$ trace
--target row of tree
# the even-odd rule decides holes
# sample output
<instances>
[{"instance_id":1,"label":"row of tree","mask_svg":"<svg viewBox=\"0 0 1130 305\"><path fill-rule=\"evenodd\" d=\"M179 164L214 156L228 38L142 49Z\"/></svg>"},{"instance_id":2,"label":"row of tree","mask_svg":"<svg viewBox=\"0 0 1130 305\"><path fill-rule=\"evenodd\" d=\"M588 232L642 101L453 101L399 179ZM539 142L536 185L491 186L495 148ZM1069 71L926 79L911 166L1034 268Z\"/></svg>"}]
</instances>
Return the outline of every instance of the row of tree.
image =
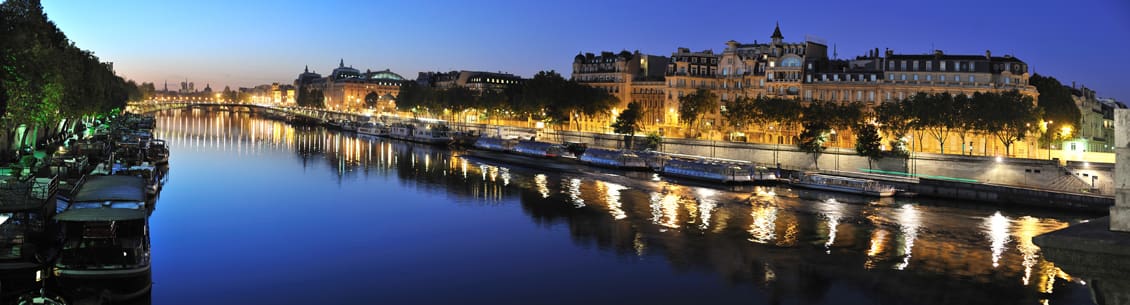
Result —
<instances>
[{"instance_id":1,"label":"row of tree","mask_svg":"<svg viewBox=\"0 0 1130 305\"><path fill-rule=\"evenodd\" d=\"M398 109L410 111L417 115L454 115L465 110L477 109L489 118L519 118L545 121L550 124L560 124L577 121L581 117L589 118L602 114L607 114L615 105L619 104L619 99L602 89L591 87L563 77L554 71L541 71L532 78L519 85L510 86L500 91L486 90L480 93L464 87L438 88L420 85L414 82L407 82L401 87L396 100Z\"/></svg>"},{"instance_id":2,"label":"row of tree","mask_svg":"<svg viewBox=\"0 0 1130 305\"><path fill-rule=\"evenodd\" d=\"M718 108L729 130L747 130L749 126L775 124L786 129L801 127L795 142L798 148L813 155L814 161L825 150L829 135L835 134L835 130L852 131L856 136L856 152L875 161L889 154L906 157L908 134L915 132L920 142L927 135L938 141L941 151L945 153L945 144L953 134L963 143L973 134L993 136L1004 145L1007 153L1011 153L1011 145L1033 132L1039 131L1043 110L1036 106L1032 98L1015 91L996 93L976 93L972 95L940 93L934 94L920 93L896 102L884 103L873 109L866 109L862 103L839 103L816 101L804 104L795 99L772 97L742 97L720 102L716 95L706 89L680 97L679 118L692 129L697 128L702 117ZM885 133L892 149L888 152L882 150L880 132ZM615 126L632 124L619 122Z\"/></svg>"},{"instance_id":3,"label":"row of tree","mask_svg":"<svg viewBox=\"0 0 1130 305\"><path fill-rule=\"evenodd\" d=\"M8 132L21 125L44 126L66 118L74 118L124 107L128 99L138 100L142 98L142 92L137 84L115 75L112 64L103 62L91 52L76 47L46 16L38 0L23 1L6 1L0 4L0 49L0 128ZM155 90L152 84L145 84L144 89L151 93Z\"/></svg>"}]
</instances>

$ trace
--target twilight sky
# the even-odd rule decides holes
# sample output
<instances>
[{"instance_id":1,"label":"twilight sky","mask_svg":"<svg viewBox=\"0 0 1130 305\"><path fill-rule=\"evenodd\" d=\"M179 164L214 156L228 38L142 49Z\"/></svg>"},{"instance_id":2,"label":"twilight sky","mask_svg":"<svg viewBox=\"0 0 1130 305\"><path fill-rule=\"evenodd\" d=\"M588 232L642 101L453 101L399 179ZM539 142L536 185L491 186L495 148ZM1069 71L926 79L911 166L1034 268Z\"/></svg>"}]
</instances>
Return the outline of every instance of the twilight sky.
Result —
<instances>
[{"instance_id":1,"label":"twilight sky","mask_svg":"<svg viewBox=\"0 0 1130 305\"><path fill-rule=\"evenodd\" d=\"M187 78L201 88L208 82L217 90L276 82L291 83L305 65L325 75L340 61L364 71L389 69L411 80L421 71L478 70L508 72L528 77L541 70L553 69L568 77L572 59L578 52L637 50L645 53L668 56L678 47L721 52L726 41L767 41L777 20L787 41L803 41L806 34L817 36L837 47L840 59L860 55L872 48L892 48L898 53L929 53L934 47L950 54L983 54L987 48L995 55L1012 54L1027 62L1036 73L1053 76L1069 86L1072 81L1095 89L1099 96L1130 102L1126 72L1130 70L1130 0L1037 0L1015 1L956 0L936 1L870 0L848 1L769 1L729 0L704 2L690 1L399 1L141 1L131 0L95 1L42 0L46 13L78 46L114 63L119 74L139 82L178 83Z\"/></svg>"}]
</instances>

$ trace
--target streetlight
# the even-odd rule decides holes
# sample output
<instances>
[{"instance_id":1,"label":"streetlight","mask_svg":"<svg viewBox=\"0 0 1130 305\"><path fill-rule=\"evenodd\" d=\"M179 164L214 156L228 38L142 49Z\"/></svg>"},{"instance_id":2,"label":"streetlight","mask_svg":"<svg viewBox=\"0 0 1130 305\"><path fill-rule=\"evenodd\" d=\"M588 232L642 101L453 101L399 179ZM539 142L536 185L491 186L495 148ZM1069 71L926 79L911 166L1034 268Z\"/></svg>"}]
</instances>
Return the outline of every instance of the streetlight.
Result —
<instances>
[{"instance_id":1,"label":"streetlight","mask_svg":"<svg viewBox=\"0 0 1130 305\"><path fill-rule=\"evenodd\" d=\"M839 163L838 159L839 154L837 153L835 153L835 166L837 173L839 170ZM837 142L836 134L836 130L835 129L831 129L830 132L833 137L833 142Z\"/></svg>"},{"instance_id":2,"label":"streetlight","mask_svg":"<svg viewBox=\"0 0 1130 305\"><path fill-rule=\"evenodd\" d=\"M1048 147L1048 159L1051 160L1051 152L1052 148L1051 141L1049 135L1050 135L1049 130L1050 124L1054 123L1053 121L1049 120L1047 121L1043 121L1044 136L1045 136Z\"/></svg>"}]
</instances>

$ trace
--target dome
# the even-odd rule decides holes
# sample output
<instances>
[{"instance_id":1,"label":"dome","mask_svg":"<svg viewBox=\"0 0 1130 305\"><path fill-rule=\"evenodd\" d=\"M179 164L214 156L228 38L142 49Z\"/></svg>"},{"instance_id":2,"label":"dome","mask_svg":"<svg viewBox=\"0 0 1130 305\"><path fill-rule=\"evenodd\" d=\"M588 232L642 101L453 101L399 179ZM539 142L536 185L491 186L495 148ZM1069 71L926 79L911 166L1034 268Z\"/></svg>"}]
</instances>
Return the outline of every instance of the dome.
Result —
<instances>
[{"instance_id":1,"label":"dome","mask_svg":"<svg viewBox=\"0 0 1130 305\"><path fill-rule=\"evenodd\" d=\"M405 79L398 74L392 72L388 70L373 72L368 74L368 79L373 80L389 80L402 81Z\"/></svg>"}]
</instances>

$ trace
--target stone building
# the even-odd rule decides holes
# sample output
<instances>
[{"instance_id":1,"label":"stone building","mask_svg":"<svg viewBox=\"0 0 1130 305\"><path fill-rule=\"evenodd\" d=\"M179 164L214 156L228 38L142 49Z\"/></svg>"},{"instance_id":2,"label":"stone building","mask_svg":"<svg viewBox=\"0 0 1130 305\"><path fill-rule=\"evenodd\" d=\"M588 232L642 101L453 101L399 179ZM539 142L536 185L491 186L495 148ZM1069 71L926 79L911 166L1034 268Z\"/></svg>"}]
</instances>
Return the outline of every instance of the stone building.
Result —
<instances>
[{"instance_id":1,"label":"stone building","mask_svg":"<svg viewBox=\"0 0 1130 305\"><path fill-rule=\"evenodd\" d=\"M521 85L524 80L520 77L512 74L499 72L469 71L462 70L461 71L439 72L420 72L416 80L417 83L421 85L436 88L441 88L464 87L481 94L486 91L500 91L512 86Z\"/></svg>"},{"instance_id":2,"label":"stone building","mask_svg":"<svg viewBox=\"0 0 1130 305\"><path fill-rule=\"evenodd\" d=\"M658 124L666 123L667 117L663 116L663 105L655 99L662 96L661 86L668 63L668 58L661 56L643 54L638 51L634 52L622 51L618 53L603 52L599 55L591 53L578 54L574 57L572 79L589 86L603 89L610 94L618 98L621 103L613 107L612 116L608 117L585 118L581 128L589 130L606 131L617 113L625 109L629 103L639 98L644 112L647 123L654 123L659 120Z\"/></svg>"},{"instance_id":3,"label":"stone building","mask_svg":"<svg viewBox=\"0 0 1130 305\"><path fill-rule=\"evenodd\" d=\"M345 66L343 59L329 76L323 77L306 69L295 81L294 85L297 90L304 90L310 92L315 89L323 91L325 108L333 110L356 111L367 107L365 103L369 100L376 101L376 111L393 111L395 107L395 98L399 93L399 89L405 80L402 76L388 70L378 71L367 70L363 73L351 66Z\"/></svg>"}]
</instances>

